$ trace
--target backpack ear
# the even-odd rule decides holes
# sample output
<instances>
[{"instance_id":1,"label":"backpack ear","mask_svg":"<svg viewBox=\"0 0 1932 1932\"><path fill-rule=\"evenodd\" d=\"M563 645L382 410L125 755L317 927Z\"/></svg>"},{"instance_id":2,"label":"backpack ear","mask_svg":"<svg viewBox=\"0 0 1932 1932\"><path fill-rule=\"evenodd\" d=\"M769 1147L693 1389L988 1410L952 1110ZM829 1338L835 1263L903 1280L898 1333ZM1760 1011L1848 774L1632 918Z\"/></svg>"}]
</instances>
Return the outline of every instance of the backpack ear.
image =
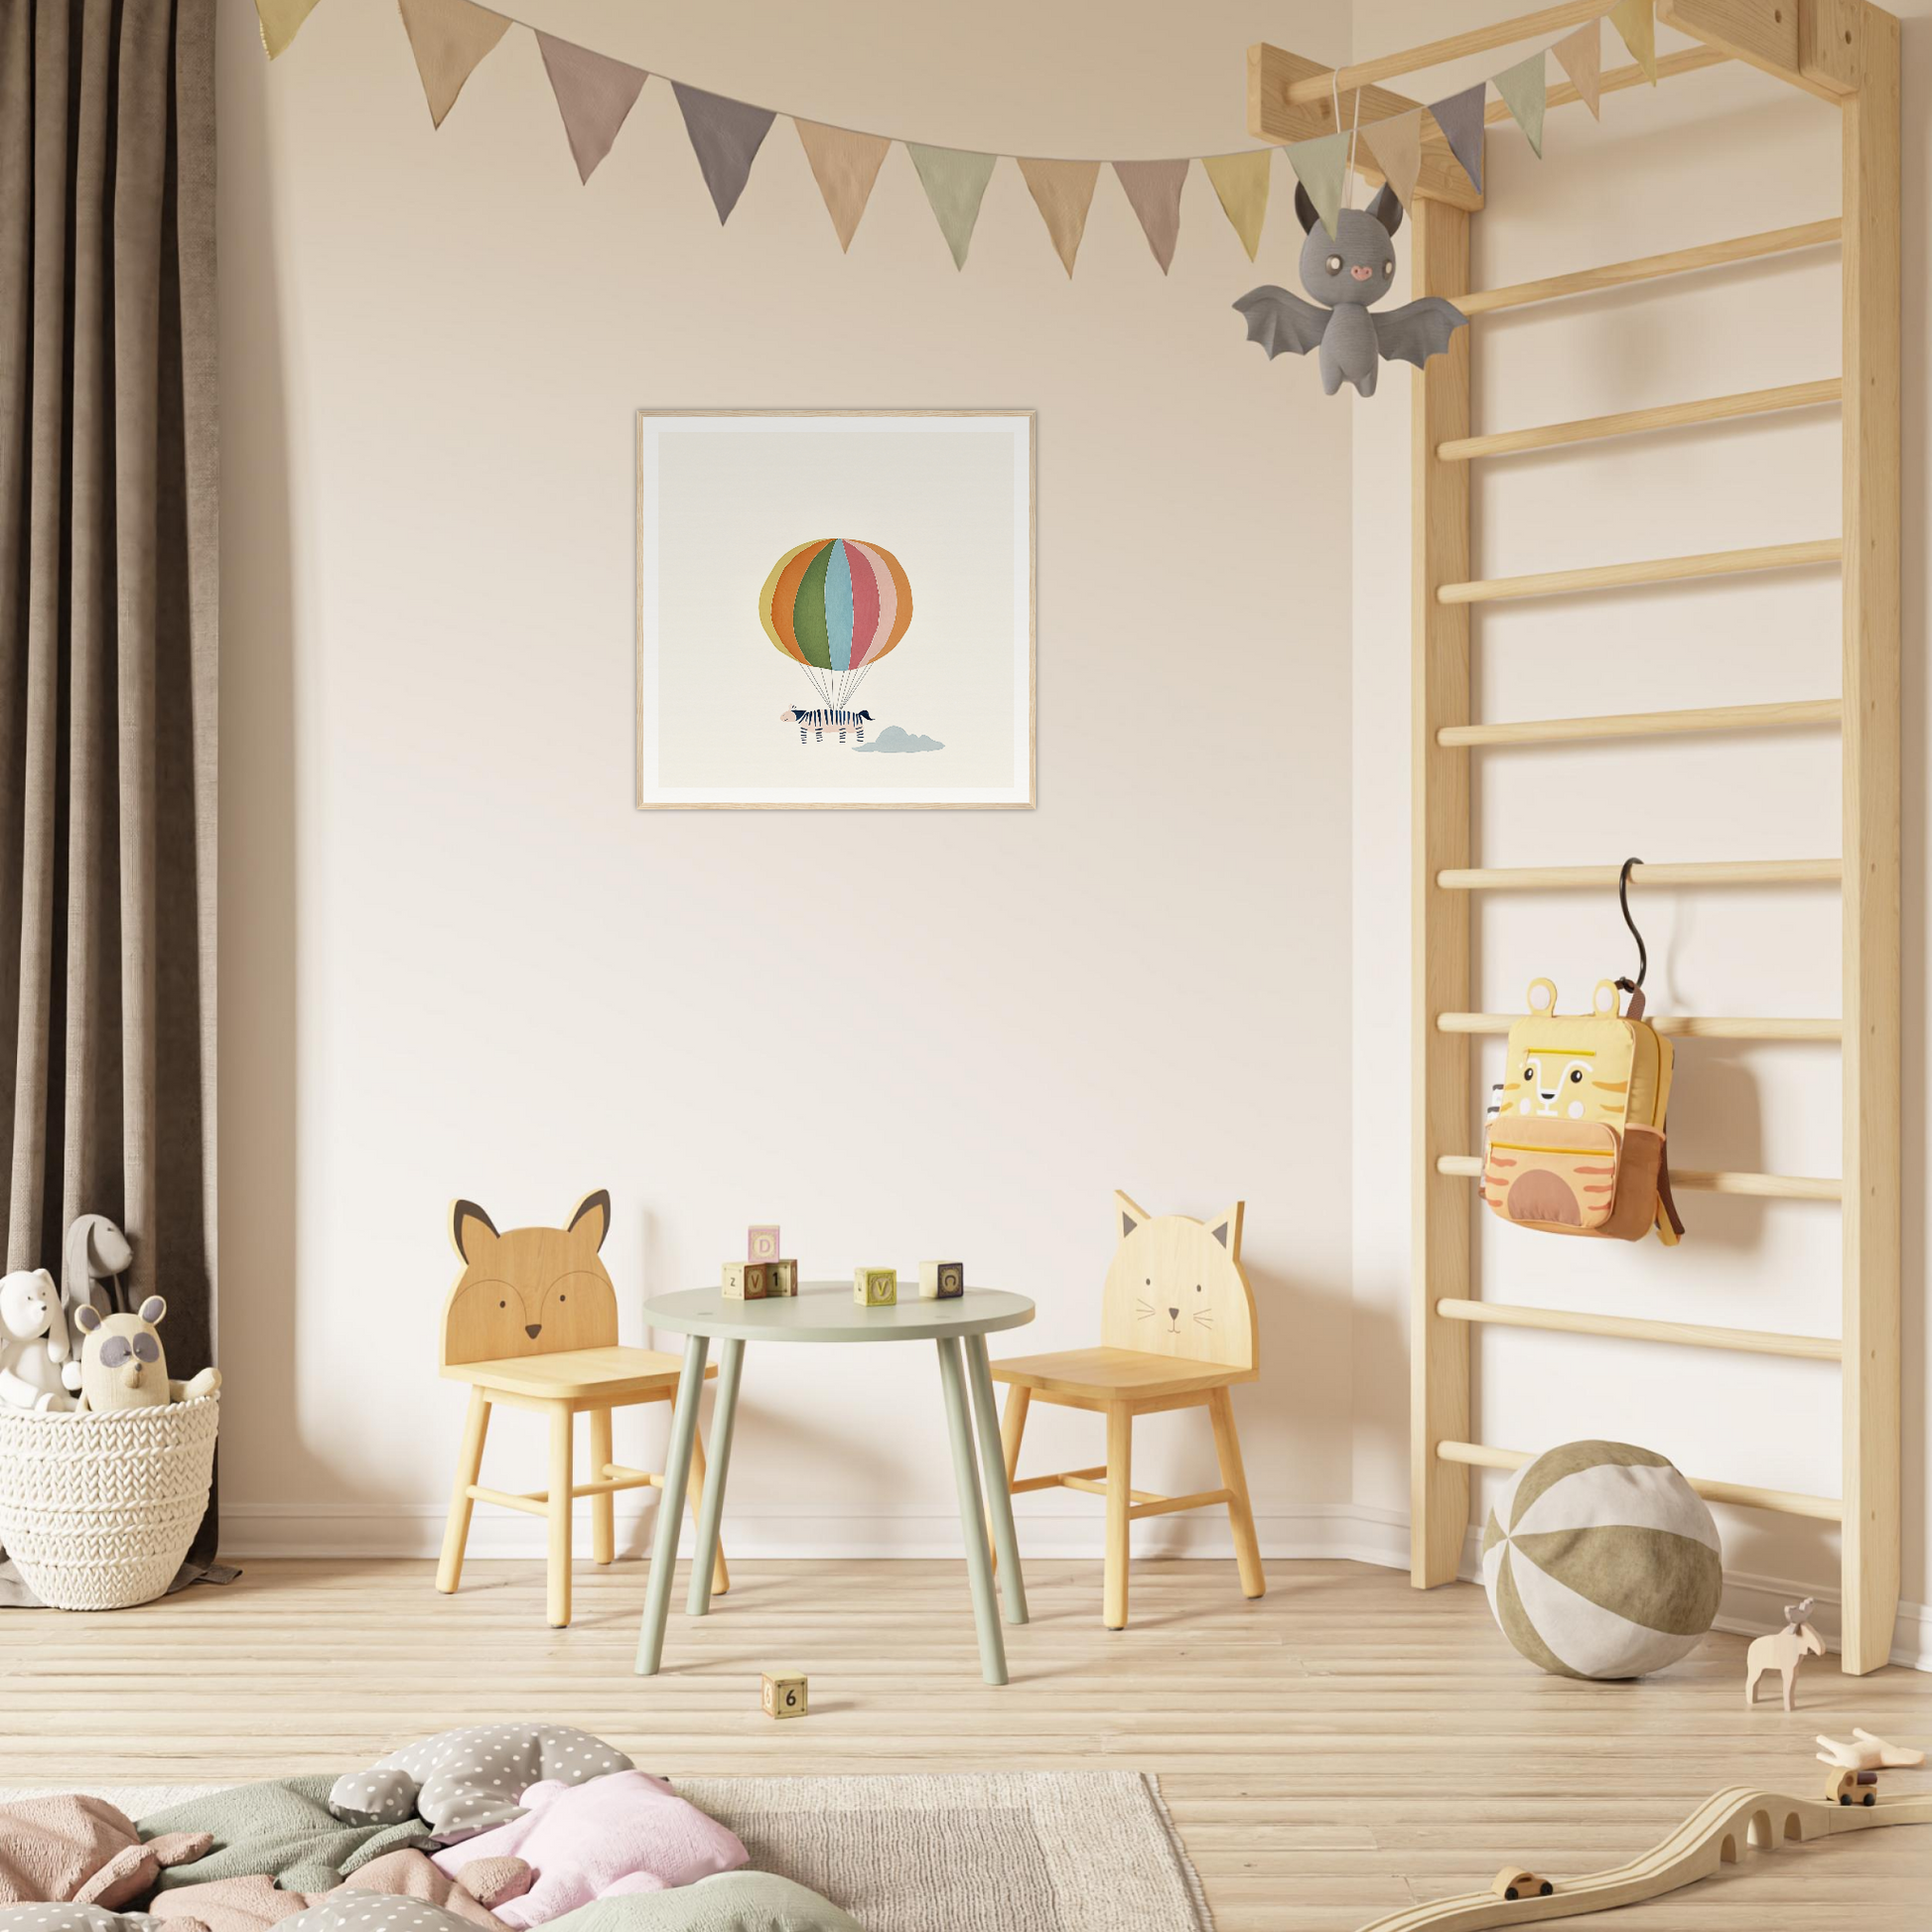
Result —
<instances>
[{"instance_id":1,"label":"backpack ear","mask_svg":"<svg viewBox=\"0 0 1932 1932\"><path fill-rule=\"evenodd\" d=\"M1311 231L1320 217L1305 186L1298 180L1295 202L1296 211L1305 233Z\"/></svg>"},{"instance_id":2,"label":"backpack ear","mask_svg":"<svg viewBox=\"0 0 1932 1932\"><path fill-rule=\"evenodd\" d=\"M1123 1192L1116 1190L1113 1197L1114 1201L1117 1239L1124 1240L1153 1217Z\"/></svg>"},{"instance_id":3,"label":"backpack ear","mask_svg":"<svg viewBox=\"0 0 1932 1932\"><path fill-rule=\"evenodd\" d=\"M90 1304L83 1304L74 1311L73 1324L82 1334L90 1334L101 1325L102 1317L98 1310Z\"/></svg>"},{"instance_id":4,"label":"backpack ear","mask_svg":"<svg viewBox=\"0 0 1932 1932\"><path fill-rule=\"evenodd\" d=\"M1391 186L1385 183L1368 205L1367 212L1380 222L1392 237L1400 227L1404 213L1403 204Z\"/></svg>"},{"instance_id":5,"label":"backpack ear","mask_svg":"<svg viewBox=\"0 0 1932 1932\"><path fill-rule=\"evenodd\" d=\"M612 1217L612 1202L608 1189L599 1189L583 1198L574 1209L567 1225L569 1233L590 1239L594 1250L600 1250L608 1232Z\"/></svg>"},{"instance_id":6,"label":"backpack ear","mask_svg":"<svg viewBox=\"0 0 1932 1932\"><path fill-rule=\"evenodd\" d=\"M484 1210L472 1201L460 1198L452 1203L450 1225L451 1239L459 1257L469 1263L476 1259L476 1255L498 1238L498 1231Z\"/></svg>"},{"instance_id":7,"label":"backpack ear","mask_svg":"<svg viewBox=\"0 0 1932 1932\"><path fill-rule=\"evenodd\" d=\"M150 1325L158 1325L165 1316L167 1310L165 1299L158 1295L153 1295L143 1299L138 1311L139 1317Z\"/></svg>"},{"instance_id":8,"label":"backpack ear","mask_svg":"<svg viewBox=\"0 0 1932 1932\"><path fill-rule=\"evenodd\" d=\"M1232 1260L1238 1263L1240 1258L1244 1203L1237 1200L1226 1212L1209 1219L1206 1224L1212 1237L1224 1247Z\"/></svg>"}]
</instances>

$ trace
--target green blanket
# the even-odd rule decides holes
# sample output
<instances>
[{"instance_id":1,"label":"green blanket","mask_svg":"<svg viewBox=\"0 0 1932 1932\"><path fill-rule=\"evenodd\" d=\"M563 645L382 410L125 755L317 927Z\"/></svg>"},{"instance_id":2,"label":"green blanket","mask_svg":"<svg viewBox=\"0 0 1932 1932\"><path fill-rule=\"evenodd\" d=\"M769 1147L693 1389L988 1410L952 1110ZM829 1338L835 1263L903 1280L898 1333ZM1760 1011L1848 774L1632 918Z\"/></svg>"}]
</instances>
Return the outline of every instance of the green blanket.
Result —
<instances>
[{"instance_id":1,"label":"green blanket","mask_svg":"<svg viewBox=\"0 0 1932 1932\"><path fill-rule=\"evenodd\" d=\"M738 1871L703 1879L693 1884L655 1893L637 1893L593 1902L537 1928L539 1932L863 1932L857 1921L814 1891L769 1872Z\"/></svg>"},{"instance_id":2,"label":"green blanket","mask_svg":"<svg viewBox=\"0 0 1932 1932\"><path fill-rule=\"evenodd\" d=\"M231 1877L268 1874L284 1889L314 1892L330 1890L360 1865L391 1851L430 1846L431 1832L419 1818L403 1824L347 1825L330 1814L328 1799L336 1774L326 1773L236 1786L185 1801L135 1821L143 1841L173 1831L207 1831L215 1845L202 1860L168 1868L161 1876L162 1888Z\"/></svg>"}]
</instances>

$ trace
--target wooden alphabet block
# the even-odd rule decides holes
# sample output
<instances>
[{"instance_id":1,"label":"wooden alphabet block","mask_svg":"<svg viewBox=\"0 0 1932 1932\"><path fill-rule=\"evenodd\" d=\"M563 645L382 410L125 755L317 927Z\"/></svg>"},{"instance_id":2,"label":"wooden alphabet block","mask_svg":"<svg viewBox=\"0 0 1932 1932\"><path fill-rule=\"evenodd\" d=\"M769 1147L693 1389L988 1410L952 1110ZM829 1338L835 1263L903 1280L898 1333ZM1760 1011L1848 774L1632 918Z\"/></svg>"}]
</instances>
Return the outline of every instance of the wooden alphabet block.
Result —
<instances>
[{"instance_id":1,"label":"wooden alphabet block","mask_svg":"<svg viewBox=\"0 0 1932 1932\"><path fill-rule=\"evenodd\" d=\"M777 1298L796 1297L798 1293L798 1263L791 1259L778 1259L767 1263L767 1296Z\"/></svg>"},{"instance_id":2,"label":"wooden alphabet block","mask_svg":"<svg viewBox=\"0 0 1932 1932\"><path fill-rule=\"evenodd\" d=\"M808 1681L805 1675L764 1673L761 1678L761 1706L766 1716L778 1720L804 1717L808 1710Z\"/></svg>"},{"instance_id":3,"label":"wooden alphabet block","mask_svg":"<svg viewBox=\"0 0 1932 1932\"><path fill-rule=\"evenodd\" d=\"M754 1224L748 1228L747 1259L756 1262L774 1262L780 1257L780 1228L774 1224Z\"/></svg>"},{"instance_id":4,"label":"wooden alphabet block","mask_svg":"<svg viewBox=\"0 0 1932 1932\"><path fill-rule=\"evenodd\" d=\"M920 1299L955 1299L963 1297L965 1286L963 1264L958 1262L928 1261L920 1263Z\"/></svg>"},{"instance_id":5,"label":"wooden alphabet block","mask_svg":"<svg viewBox=\"0 0 1932 1932\"><path fill-rule=\"evenodd\" d=\"M765 1263L744 1262L728 1262L723 1265L723 1294L726 1299L764 1299L769 1293L769 1268Z\"/></svg>"},{"instance_id":6,"label":"wooden alphabet block","mask_svg":"<svg viewBox=\"0 0 1932 1932\"><path fill-rule=\"evenodd\" d=\"M855 1302L861 1307L884 1307L897 1305L897 1271L889 1268L861 1267L855 1271Z\"/></svg>"}]
</instances>

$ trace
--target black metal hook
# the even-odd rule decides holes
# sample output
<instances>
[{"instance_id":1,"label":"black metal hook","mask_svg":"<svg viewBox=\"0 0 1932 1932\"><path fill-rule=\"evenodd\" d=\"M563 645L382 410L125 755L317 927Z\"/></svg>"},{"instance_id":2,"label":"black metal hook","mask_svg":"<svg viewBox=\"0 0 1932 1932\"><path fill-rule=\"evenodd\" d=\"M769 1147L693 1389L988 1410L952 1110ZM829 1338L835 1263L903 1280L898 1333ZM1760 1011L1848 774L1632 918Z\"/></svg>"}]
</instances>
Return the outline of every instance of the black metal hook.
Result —
<instances>
[{"instance_id":1,"label":"black metal hook","mask_svg":"<svg viewBox=\"0 0 1932 1932\"><path fill-rule=\"evenodd\" d=\"M1625 860L1620 870L1618 892L1621 914L1638 948L1638 971L1634 983L1626 977L1619 977L1614 984L1625 993L1635 994L1641 990L1647 971L1647 949L1642 935L1631 914L1628 898L1628 889L1632 867L1642 863L1640 858L1631 857Z\"/></svg>"}]
</instances>

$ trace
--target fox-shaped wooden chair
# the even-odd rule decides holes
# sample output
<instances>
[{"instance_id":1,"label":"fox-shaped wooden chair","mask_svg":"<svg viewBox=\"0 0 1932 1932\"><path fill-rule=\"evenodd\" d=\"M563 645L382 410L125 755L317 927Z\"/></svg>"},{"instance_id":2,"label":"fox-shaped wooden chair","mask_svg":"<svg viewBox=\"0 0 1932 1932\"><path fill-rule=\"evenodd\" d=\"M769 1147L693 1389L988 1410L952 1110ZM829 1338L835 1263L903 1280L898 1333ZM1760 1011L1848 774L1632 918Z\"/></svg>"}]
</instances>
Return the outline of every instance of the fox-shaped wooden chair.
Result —
<instances>
[{"instance_id":1,"label":"fox-shaped wooden chair","mask_svg":"<svg viewBox=\"0 0 1932 1932\"><path fill-rule=\"evenodd\" d=\"M593 1555L600 1566L615 1560L615 1493L663 1483L663 1477L614 1462L612 1413L617 1408L673 1400L681 1366L679 1356L618 1344L617 1293L599 1254L613 1213L609 1191L599 1190L580 1200L564 1228L531 1227L499 1232L483 1208L465 1199L451 1204L450 1235L464 1266L445 1304L441 1335L441 1374L471 1384L470 1404L437 1579L438 1590L454 1593L459 1584L474 1502L483 1501L546 1518L548 1525L547 1621L558 1628L571 1621L572 1507L576 1497L593 1497ZM550 1418L549 1487L513 1495L478 1482L491 1408L498 1404L535 1411ZM579 1413L590 1415L591 1479L577 1483L573 1475L574 1424ZM695 1517L706 1475L701 1444L694 1441L688 1500ZM714 1593L726 1592L730 1582L721 1545L714 1570Z\"/></svg>"},{"instance_id":2,"label":"fox-shaped wooden chair","mask_svg":"<svg viewBox=\"0 0 1932 1932\"><path fill-rule=\"evenodd\" d=\"M1240 1261L1243 1203L1204 1223L1182 1215L1154 1217L1122 1192L1114 1195L1117 1248L1103 1288L1101 1347L993 1362L992 1375L1010 1386L1003 1421L1004 1457L1013 1494L1056 1486L1100 1494L1107 1500L1103 1622L1115 1630L1127 1626L1129 1538L1134 1519L1224 1504L1229 1512L1241 1589L1250 1599L1263 1595L1265 1586L1231 1401L1230 1386L1258 1376L1257 1322L1253 1295ZM1132 1424L1141 1415L1195 1407L1209 1410L1223 1487L1180 1497L1162 1496L1131 1487ZM1027 1416L1034 1398L1106 1416L1106 1464L1021 1479L1016 1474Z\"/></svg>"}]
</instances>

